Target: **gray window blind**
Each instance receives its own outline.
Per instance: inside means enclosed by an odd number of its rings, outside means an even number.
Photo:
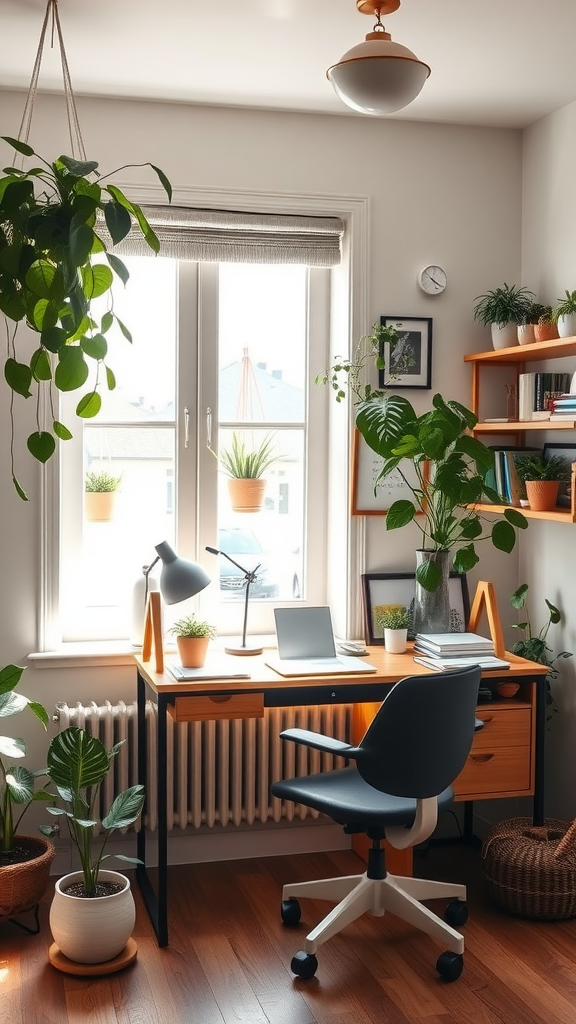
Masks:
[[[329,267],[340,263],[344,223],[340,218],[247,213],[218,210],[203,210],[169,206],[163,207],[143,206],[144,213],[159,238],[161,245],[160,254],[168,257],[207,262],[274,263],[298,263],[316,267]],[[113,249],[119,254],[150,255],[150,250],[138,232],[134,231]],[[99,226],[98,231],[104,238],[108,232]]]

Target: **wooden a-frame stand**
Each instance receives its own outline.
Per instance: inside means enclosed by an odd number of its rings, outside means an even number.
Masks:
[[[485,610],[491,637],[493,641],[495,650],[495,657],[505,658],[505,646],[494,587],[491,582],[479,581],[477,587],[471,608],[468,626],[469,632],[476,632],[483,608]]]
[[[164,670],[164,662],[162,636],[161,595],[159,591],[149,591],[146,608],[142,652],[142,661],[146,662],[150,660],[153,647],[155,656],[155,671],[162,674]]]

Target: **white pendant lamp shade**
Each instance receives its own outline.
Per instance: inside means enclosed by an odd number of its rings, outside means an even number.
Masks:
[[[391,39],[390,34],[384,31],[380,21],[380,11],[394,9],[399,5],[397,1],[379,4],[378,0],[372,0],[364,4],[357,2],[358,9],[363,13],[376,13],[378,20],[375,30],[367,35],[365,41],[353,47],[344,54],[340,61],[328,69],[326,73],[340,99],[353,110],[375,116],[390,114],[405,107],[417,97],[430,73],[430,67],[418,59],[412,51]]]

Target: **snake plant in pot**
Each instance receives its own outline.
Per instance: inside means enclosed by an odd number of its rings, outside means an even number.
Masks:
[[[44,464],[55,452],[57,442],[72,438],[69,428],[58,419],[56,393],[85,389],[77,404],[76,414],[84,419],[96,416],[101,408],[101,390],[115,388],[115,376],[108,362],[108,333],[114,328],[131,341],[129,329],[116,315],[110,293],[115,280],[126,284],[130,275],[124,263],[110,251],[135,226],[153,252],[159,252],[159,241],[138,204],[131,202],[121,190],[98,171],[98,163],[61,156],[49,163],[27,144],[6,136],[0,137],[19,154],[36,162],[27,170],[7,166],[0,178],[0,312],[5,319],[8,356],[4,364],[4,377],[11,393],[11,453],[14,449],[14,397],[35,398],[37,428],[28,436],[27,447],[32,457]],[[171,186],[163,171],[149,163],[170,198]],[[12,479],[18,495],[26,501],[27,495],[17,478],[12,454]],[[100,313],[95,312],[95,302],[106,295],[110,300]],[[34,348],[25,332],[23,326],[33,333]]]
[[[120,741],[108,752],[100,740],[81,728],[70,727],[57,734],[50,743],[47,761],[48,775],[56,788],[59,804],[46,809],[66,824],[71,841],[79,856],[81,869],[65,876],[58,881],[50,913],[50,927],[58,947],[68,959],[83,963],[99,963],[113,958],[123,950],[130,936],[135,920],[135,908],[128,878],[118,872],[102,869],[102,864],[111,856],[130,863],[139,863],[136,857],[104,853],[111,833],[134,823],[141,813],[145,797],[143,785],[132,786],[117,795],[107,812],[99,821],[101,788],[124,741]],[[58,823],[54,826],[42,826],[41,831],[47,835],[59,834]]]
[[[514,549],[517,529],[527,529],[528,521],[517,509],[506,508],[502,517],[489,525],[476,507],[485,497],[493,504],[502,504],[501,498],[485,481],[494,464],[494,452],[471,434],[478,418],[468,409],[454,400],[445,400],[439,393],[433,396],[431,410],[418,415],[405,397],[387,391],[388,386],[393,387],[393,378],[386,380],[384,389],[376,389],[361,380],[365,368],[373,361],[382,370],[381,328],[374,323],[372,334],[363,339],[352,360],[340,362],[318,377],[317,382],[330,384],[336,392],[336,401],[343,401],[349,390],[355,402],[357,427],[369,446],[383,461],[373,487],[394,472],[398,472],[413,498],[394,501],[384,520],[388,532],[414,523],[420,533],[420,543],[416,555],[416,595],[413,627],[415,632],[449,632],[450,612],[448,582],[450,569],[466,574],[479,562],[475,544],[488,538],[496,549],[509,553]]]

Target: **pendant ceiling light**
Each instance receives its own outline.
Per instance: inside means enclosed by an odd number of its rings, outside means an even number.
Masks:
[[[355,0],[359,13],[376,16],[377,20],[373,30],[366,35],[366,40],[346,52],[338,63],[329,68],[326,73],[340,99],[350,107],[359,112],[377,116],[392,113],[408,105],[417,97],[430,73],[430,67],[418,59],[411,50],[393,41],[381,22],[381,16],[397,11],[401,0]]]

